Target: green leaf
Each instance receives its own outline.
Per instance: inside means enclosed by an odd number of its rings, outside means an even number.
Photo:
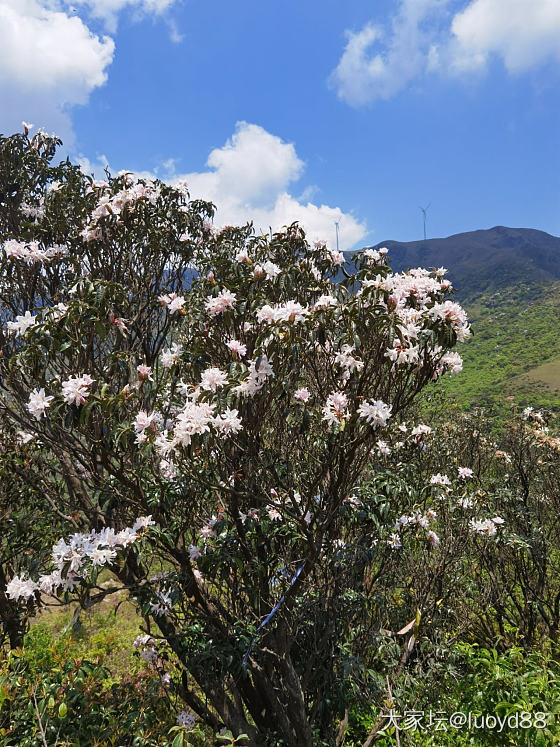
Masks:
[[[58,710],[58,714],[59,718],[63,719],[66,717],[67,713],[67,706],[65,702],[64,701],[60,703]]]

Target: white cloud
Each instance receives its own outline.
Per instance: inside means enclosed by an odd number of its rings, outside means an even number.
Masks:
[[[155,16],[162,15],[178,2],[176,0],[63,0],[68,7],[86,6],[92,17],[100,19],[105,22],[106,27],[111,33],[115,33],[119,14],[126,10],[130,12],[138,19],[150,15]],[[173,24],[171,30],[178,40],[180,35]]]
[[[560,0],[473,0],[463,11],[455,15],[451,28],[455,44],[452,49],[456,67],[460,69],[484,66],[491,55],[495,54],[501,58],[509,72],[518,73],[546,62],[551,59],[560,60]]]
[[[107,78],[107,69],[113,59],[114,41],[106,36],[100,38],[92,33],[80,18],[46,6],[36,0],[0,0],[0,99],[3,104],[0,108],[0,129],[6,132],[19,130],[22,119],[30,120],[38,125],[57,128],[59,134],[71,137],[68,113],[69,107],[86,103],[92,90],[104,84]]]
[[[435,11],[440,10],[446,5],[447,0],[402,0],[397,14],[392,20],[392,30],[389,35],[383,28],[370,23],[358,32],[346,32],[348,40],[340,61],[330,77],[330,83],[341,99],[353,106],[359,106],[370,103],[378,99],[388,99],[400,91],[415,77],[425,71],[429,63],[429,52],[434,33],[429,21],[433,20]]]
[[[388,99],[402,90],[414,80],[436,72],[442,75],[452,75],[484,71],[492,56],[501,59],[509,73],[520,73],[554,59],[560,60],[560,0],[463,0],[461,9],[452,17],[447,10],[451,0],[401,0],[398,12],[392,19],[392,28],[389,33],[382,27],[368,23],[359,32],[346,32],[348,41],[338,64],[328,80],[340,98],[353,106],[362,106],[379,99]]]
[[[241,225],[252,220],[258,233],[267,233],[271,227],[274,232],[298,220],[310,240],[326,240],[333,249],[336,245],[336,232],[335,223],[339,223],[340,249],[351,249],[367,235],[366,226],[341,208],[311,202],[309,198],[319,190],[315,185],[305,188],[299,198],[287,192],[289,186],[300,179],[305,165],[297,155],[294,145],[286,142],[257,125],[239,121],[233,135],[223,147],[212,150],[207,160],[208,171],[177,174],[175,159],[168,159],[152,172],[133,172],[137,178],[159,178],[172,184],[185,183],[192,199],[203,199],[213,202],[217,209],[214,225]],[[84,157],[78,161],[84,170],[101,178],[107,162],[104,156],[99,156],[95,164]]]
[[[183,175],[192,197],[210,200],[215,203],[218,209],[215,221],[218,225],[237,224],[252,220],[257,231],[266,232],[271,228],[277,230],[298,220],[306,231],[310,240],[325,239],[331,246],[335,246],[335,222],[340,222],[340,246],[344,249],[352,247],[366,235],[365,225],[357,221],[351,214],[343,212],[340,208],[300,201],[288,193],[287,189],[290,184],[299,180],[305,166],[297,155],[294,145],[286,142],[257,125],[239,122],[232,138],[222,147],[212,150],[207,161],[208,171]]]
[[[9,133],[19,130],[24,119],[50,131],[54,130],[63,140],[67,149],[72,148],[74,141],[71,113],[73,107],[86,104],[92,91],[106,82],[115,51],[115,42],[110,36],[94,34],[80,14],[85,12],[93,19],[101,19],[110,33],[116,31],[118,15],[126,11],[138,20],[148,15],[163,17],[168,26],[171,40],[178,43],[182,38],[171,17],[164,14],[179,0],[0,0],[0,132]]]

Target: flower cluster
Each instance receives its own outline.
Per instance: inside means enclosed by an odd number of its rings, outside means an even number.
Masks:
[[[205,308],[212,317],[222,314],[228,310],[234,308],[236,303],[236,294],[229,291],[229,290],[225,288],[220,291],[218,295],[214,297],[208,298],[205,304]]]
[[[274,377],[274,372],[271,364],[265,355],[249,362],[248,371],[248,376],[239,385],[235,387],[233,391],[242,395],[252,397],[263,387],[268,378]]]
[[[399,532],[403,527],[407,527],[411,528],[416,527],[424,531],[427,540],[432,547],[436,547],[440,545],[440,540],[437,534],[430,528],[430,524],[434,521],[437,515],[433,509],[429,509],[423,513],[417,512],[410,515],[403,515],[396,520],[395,531],[391,536],[389,543],[395,550],[402,546]]]
[[[392,406],[387,404],[380,400],[374,400],[372,401],[365,401],[361,403],[358,409],[359,416],[365,419],[368,424],[375,428],[380,427],[384,427],[387,423],[391,415]]]
[[[90,393],[90,386],[96,381],[87,374],[80,376],[72,376],[67,380],[62,383],[62,393],[64,401],[68,404],[81,405],[85,403]]]
[[[100,567],[111,564],[117,556],[117,552],[136,541],[147,528],[155,523],[150,516],[138,517],[132,526],[117,532],[111,528],[105,528],[99,531],[93,530],[87,534],[77,533],[70,536],[67,541],[61,538],[53,547],[52,560],[55,568],[51,573],[42,575],[36,581],[16,575],[7,585],[6,593],[12,600],[29,599],[38,591],[48,595],[54,595],[60,591],[73,591],[92,567]]]
[[[113,195],[108,193],[109,185],[103,181],[94,182],[89,189],[98,195],[97,204],[91,213],[88,221],[80,235],[84,242],[95,240],[103,238],[103,231],[100,223],[101,219],[111,218],[119,220],[123,212],[132,210],[139,201],[147,201],[154,204],[160,193],[160,189],[157,185],[139,182],[133,183],[128,179],[128,186],[120,190]]]
[[[498,527],[504,523],[504,519],[497,516],[483,520],[471,519],[470,524],[471,529],[475,532],[487,536],[492,536],[496,535]]]
[[[15,333],[16,337],[24,335],[28,329],[36,325],[37,323],[37,316],[31,314],[30,311],[26,311],[24,315],[17,315],[15,321],[11,321],[7,322],[7,328],[10,333]]]
[[[184,306],[186,302],[184,297],[180,296],[176,293],[172,293],[170,294],[165,294],[159,297],[158,300],[161,305],[167,308],[168,312],[172,315],[176,313],[182,313]]]
[[[55,258],[58,259],[68,254],[68,248],[63,245],[55,244],[42,250],[38,241],[25,242],[12,239],[5,242],[3,247],[6,257],[19,260],[29,265],[37,263],[45,264]]]
[[[293,300],[290,300],[285,303],[276,305],[273,307],[267,304],[260,308],[256,316],[258,322],[261,323],[271,324],[277,322],[300,323],[304,321],[310,314],[309,310],[304,307],[299,303]]]

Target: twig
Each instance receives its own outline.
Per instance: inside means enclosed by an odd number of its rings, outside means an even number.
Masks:
[[[37,717],[41,739],[44,747],[48,747],[47,740],[46,742],[46,737],[41,718],[40,712],[39,711],[35,694],[35,688],[32,691],[32,697],[34,705],[35,712]]]

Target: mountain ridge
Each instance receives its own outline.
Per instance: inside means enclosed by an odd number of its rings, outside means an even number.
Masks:
[[[457,291],[458,296],[464,300],[521,282],[549,283],[560,279],[560,238],[537,229],[495,226],[489,229],[482,229],[454,234],[448,237],[406,242],[388,240],[377,243],[372,248],[377,249],[384,246],[388,248],[392,267],[396,272],[415,267],[448,267],[448,275]]]

